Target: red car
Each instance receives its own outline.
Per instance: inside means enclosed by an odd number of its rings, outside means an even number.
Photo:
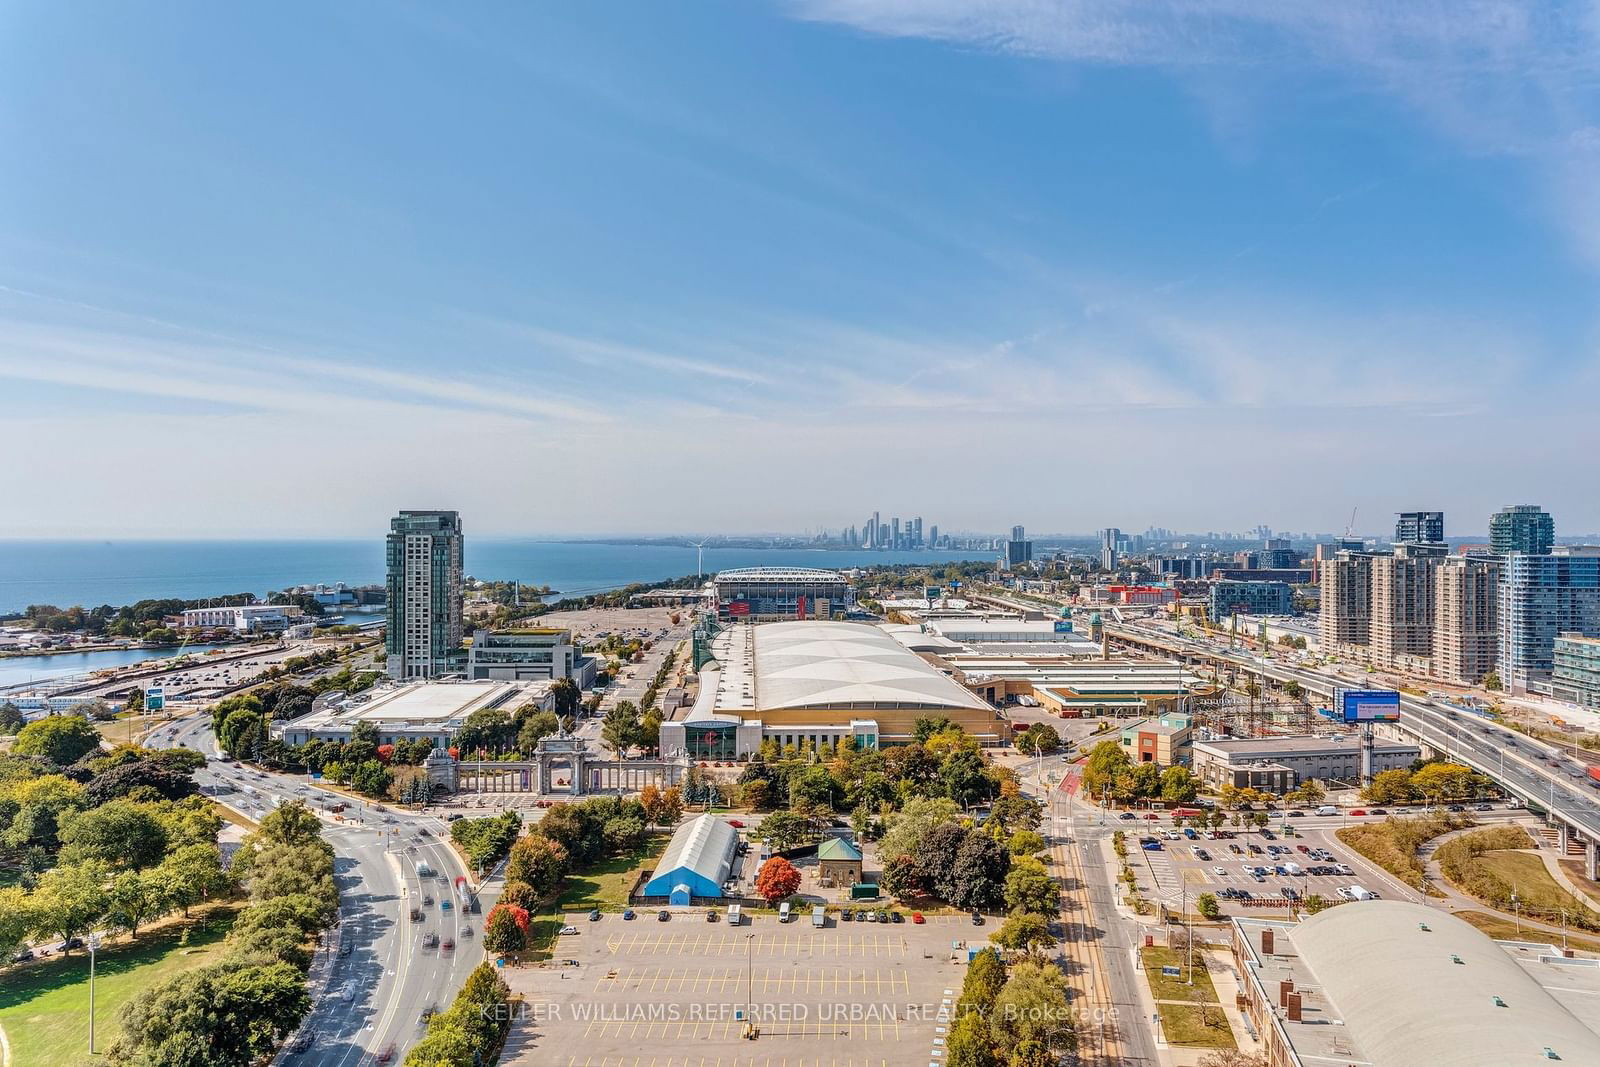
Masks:
[[[922,913],[918,912],[912,912],[912,922],[915,924],[925,924],[925,919]]]
[[[1364,809],[1355,809],[1348,812],[1352,816],[1365,816],[1368,812]]]
[[[1157,812],[1145,813],[1144,818],[1148,820],[1159,820],[1160,816]]]
[[[737,829],[741,829],[745,827],[745,825],[741,820],[735,819],[728,820],[729,825]]]

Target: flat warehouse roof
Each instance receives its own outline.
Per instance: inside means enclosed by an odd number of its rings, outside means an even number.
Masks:
[[[1291,737],[1197,741],[1195,747],[1215,751],[1224,755],[1268,758],[1312,754],[1323,752],[1334,754],[1352,754],[1359,751],[1359,739],[1354,737],[1332,739],[1302,735]],[[1381,752],[1405,752],[1418,750],[1418,746],[1414,744],[1375,740],[1374,749]]]

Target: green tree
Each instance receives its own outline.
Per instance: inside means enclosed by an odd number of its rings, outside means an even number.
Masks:
[[[139,927],[144,923],[167,912],[172,905],[165,880],[155,871],[128,870],[116,876],[109,887],[106,920],[111,927],[128,930],[131,938],[136,938]]]
[[[1173,766],[1161,773],[1160,790],[1162,799],[1170,805],[1185,805],[1193,802],[1198,793],[1198,782],[1187,768],[1180,766]]]
[[[11,748],[13,755],[33,755],[42,756],[59,766],[67,766],[99,747],[101,736],[88,720],[73,714],[47,716],[21,727]]]
[[[1002,845],[981,832],[970,831],[964,833],[948,878],[942,877],[943,869],[932,868],[941,896],[958,907],[974,909],[991,909],[997,907],[1003,899],[1012,860],[1010,855]]]
[[[1498,672],[1492,670],[1485,674],[1481,682],[1482,687],[1487,690],[1493,692],[1498,692],[1503,690],[1503,684],[1500,676]]]
[[[1046,842],[1038,833],[1032,830],[1018,830],[1007,839],[1007,849],[1014,857],[1027,856],[1033,856],[1044,851],[1046,847]]]
[[[1425,766],[1411,776],[1412,785],[1430,804],[1437,804],[1443,801],[1470,798],[1476,790],[1477,780],[1473,771],[1464,765],[1451,763],[1433,763]]]
[[[993,938],[996,943],[1006,948],[1033,952],[1037,948],[1047,948],[1056,944],[1056,939],[1050,932],[1048,919],[1042,914],[1018,910],[1014,912],[1007,918]]]
[[[1095,745],[1085,762],[1081,778],[1081,786],[1083,794],[1097,801],[1106,789],[1115,787],[1117,777],[1130,771],[1132,767],[1131,758],[1118,741],[1104,740]]]
[[[1025,960],[1014,966],[990,1013],[990,1034],[998,1046],[1011,1048],[1032,1040],[1052,1049],[1066,1050],[1075,1047],[1075,1036],[1064,976],[1054,965]]]
[[[975,954],[969,963],[956,1009],[958,1016],[974,1015],[985,1016],[991,1012],[998,996],[1006,981],[1006,968],[998,953],[989,948]]]
[[[1199,895],[1196,900],[1196,906],[1199,914],[1208,920],[1215,920],[1221,913],[1219,903],[1215,894],[1207,892]]]
[[[972,1013],[959,1016],[951,1029],[947,1045],[949,1056],[949,1067],[998,1067],[998,1062],[985,1019],[980,1014]]]
[[[85,792],[82,786],[60,775],[45,775],[31,780],[18,782],[9,789],[9,802],[0,801],[0,813],[11,804],[16,805],[8,824],[0,834],[0,843],[17,850],[37,849],[53,853],[59,846],[59,831],[62,823],[86,806]]]
[[[1418,791],[1413,787],[1411,773],[1402,767],[1378,772],[1370,783],[1361,790],[1362,798],[1373,804],[1397,804],[1408,803],[1416,797]]]
[[[619,702],[606,712],[602,725],[601,735],[606,744],[620,755],[624,753],[638,741],[641,729],[640,715],[637,707],[633,702],[624,700]]]
[[[568,871],[569,853],[562,845],[539,834],[533,834],[518,839],[512,847],[505,874],[507,883],[520,882],[529,885],[538,897],[548,896]]]
[[[764,817],[759,827],[762,837],[774,851],[783,851],[805,842],[813,837],[813,827],[809,819],[792,812],[778,811]]]
[[[18,886],[0,887],[0,960],[7,960],[26,941],[35,924],[31,901],[27,891]]]
[[[496,953],[518,953],[526,948],[527,933],[524,927],[527,913],[523,910],[524,924],[519,924],[515,914],[522,909],[497,905],[486,924],[483,943],[486,950]]]
[[[26,723],[26,718],[15,703],[8,701],[0,702],[0,736],[11,735],[20,730]]]
[[[878,855],[890,859],[900,855],[920,856],[925,837],[936,827],[953,822],[959,816],[959,809],[950,799],[941,797],[918,797],[908,802],[901,811],[890,816],[886,821],[885,832],[879,843]]]
[[[105,872],[99,865],[85,863],[64,867],[57,867],[45,872],[30,900],[34,932],[41,937],[56,936],[66,941],[91,929],[105,916],[109,903],[105,885]]]
[[[89,862],[98,862],[112,868],[142,869],[160,862],[166,849],[167,836],[160,820],[145,806],[121,799],[71,815],[62,826],[60,836],[63,847],[61,862],[68,865]]]
[[[525,754],[532,753],[540,740],[559,731],[560,723],[557,714],[549,711],[537,711],[524,720],[516,735],[516,747]],[[560,679],[569,683],[571,679]]]
[[[1059,907],[1059,893],[1057,885],[1049,876],[1043,864],[1030,854],[1013,858],[1010,872],[1006,875],[1004,885],[1004,901],[1008,910],[1047,915],[1055,914]]]

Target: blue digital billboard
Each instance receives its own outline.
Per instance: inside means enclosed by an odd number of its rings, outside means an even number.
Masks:
[[[1392,722],[1400,719],[1400,693],[1392,690],[1341,690],[1336,693],[1337,700],[1336,707],[1345,723]]]

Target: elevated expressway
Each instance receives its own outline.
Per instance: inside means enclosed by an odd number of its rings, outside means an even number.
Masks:
[[[1592,786],[1587,767],[1561,751],[1481,717],[1437,701],[1401,693],[1401,720],[1378,727],[1489,776],[1510,794],[1544,811],[1560,832],[1563,851],[1570,838],[1583,845],[1588,876],[1595,879],[1600,862],[1600,791]],[[1105,622],[1105,632],[1114,643],[1196,665],[1201,664],[1282,684],[1293,679],[1308,693],[1330,699],[1335,687],[1355,688],[1364,685],[1359,677],[1346,678],[1139,626]]]

